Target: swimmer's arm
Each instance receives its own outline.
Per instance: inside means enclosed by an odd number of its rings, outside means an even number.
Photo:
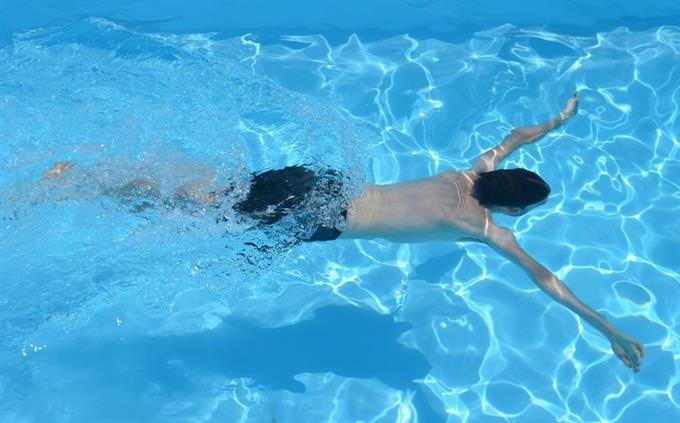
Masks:
[[[644,350],[641,344],[633,339],[624,335],[601,315],[582,302],[561,280],[530,256],[520,247],[511,231],[492,224],[486,239],[487,243],[502,254],[522,267],[538,287],[555,300],[577,314],[608,338],[616,355],[627,365],[637,372],[640,367],[640,360],[643,356]]]
[[[499,163],[507,157],[516,149],[524,145],[535,142],[541,138],[551,130],[556,128],[564,123],[575,114],[579,98],[577,92],[573,97],[568,100],[566,105],[562,112],[556,117],[540,125],[515,128],[511,132],[498,146],[482,154],[471,170],[478,172],[488,172],[496,169]]]

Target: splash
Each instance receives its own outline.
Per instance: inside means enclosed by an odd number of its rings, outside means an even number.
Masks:
[[[346,176],[345,192],[338,198],[312,198],[313,204],[346,204],[362,187],[364,148],[377,136],[337,108],[334,99],[308,95],[286,88],[252,66],[260,46],[246,37],[216,41],[209,35],[169,35],[140,33],[104,19],[89,18],[66,26],[35,30],[15,35],[12,42],[0,48],[0,115],[2,210],[4,232],[0,246],[3,252],[3,318],[12,323],[3,339],[19,339],[18,333],[30,333],[46,319],[63,319],[79,325],[90,317],[88,302],[114,301],[114,297],[135,292],[152,315],[170,314],[174,296],[191,289],[209,289],[226,304],[246,291],[258,292],[258,278],[297,243],[290,234],[299,222],[287,221],[268,231],[247,230],[250,226],[229,207],[247,194],[251,173],[296,164],[341,170]],[[195,198],[227,187],[232,191],[210,207],[193,200],[189,206],[162,207],[187,191]],[[73,164],[63,178],[46,179],[40,175],[60,160]],[[132,199],[133,186],[149,188]],[[198,281],[188,286],[186,280]]]

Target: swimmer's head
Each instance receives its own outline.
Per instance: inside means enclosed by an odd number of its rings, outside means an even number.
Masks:
[[[475,180],[472,195],[483,206],[490,209],[513,215],[520,215],[532,208],[545,202],[550,192],[548,184],[538,175],[525,169],[506,169],[480,173],[478,179]]]

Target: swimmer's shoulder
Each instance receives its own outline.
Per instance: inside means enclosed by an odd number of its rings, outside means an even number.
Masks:
[[[470,168],[466,170],[452,171],[444,172],[438,176],[451,183],[460,199],[458,206],[450,213],[449,218],[451,225],[464,234],[461,238],[463,240],[470,240],[486,242],[485,227],[488,231],[489,226],[494,224],[489,209],[482,206],[479,203],[472,195],[474,187],[474,181],[478,178],[478,173]]]
[[[468,169],[460,170],[452,170],[443,172],[438,174],[437,176],[445,178],[452,181],[463,181],[467,184],[472,185],[474,181],[478,176],[478,172],[473,168]]]
[[[478,177],[476,172],[472,170],[463,170],[461,171],[449,171],[441,173],[436,176],[451,185],[455,195],[459,196],[461,205],[469,205],[471,198],[473,205],[478,204],[476,200],[472,197],[472,193],[474,186],[474,182]]]

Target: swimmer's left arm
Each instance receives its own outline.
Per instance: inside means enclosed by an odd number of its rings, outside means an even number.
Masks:
[[[579,97],[577,92],[567,102],[566,106],[558,116],[540,125],[515,128],[511,132],[499,145],[481,155],[471,170],[478,172],[487,172],[495,170],[498,164],[507,157],[515,150],[520,147],[527,144],[533,143],[542,138],[545,134],[563,124],[576,113]]]
[[[581,301],[562,281],[528,254],[520,247],[511,231],[492,224],[488,232],[485,240],[488,244],[519,265],[527,272],[537,286],[555,300],[579,315],[609,339],[614,352],[627,366],[632,368],[635,372],[639,372],[641,359],[644,354],[644,348],[639,342],[632,338],[624,335],[603,317]]]

